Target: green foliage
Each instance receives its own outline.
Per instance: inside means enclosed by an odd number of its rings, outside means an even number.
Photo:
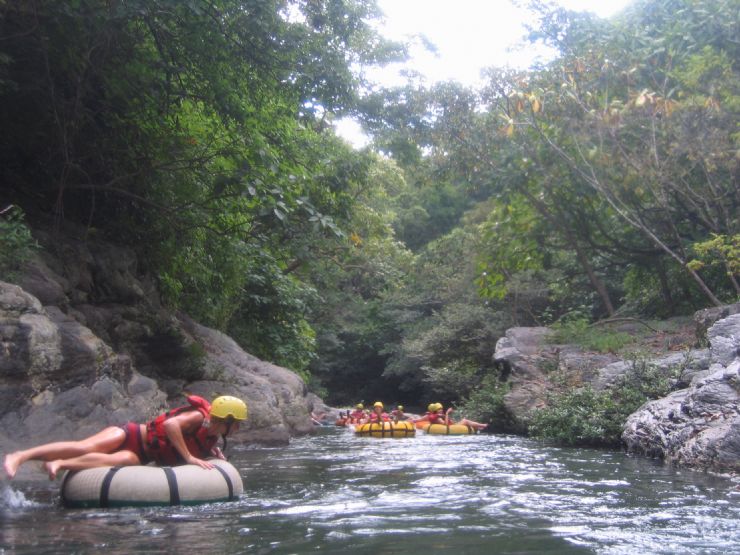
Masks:
[[[506,204],[500,203],[494,204],[485,223],[480,226],[485,249],[479,256],[480,275],[476,280],[481,296],[494,299],[504,299],[512,290],[511,280],[515,274],[543,269],[543,252],[542,247],[546,230],[533,208],[520,197],[516,197]]]
[[[503,334],[511,319],[498,306],[489,304],[477,296],[473,281],[476,269],[475,262],[468,255],[478,241],[471,227],[458,229],[430,243],[415,257],[413,266],[403,285],[387,301],[393,308],[401,338],[385,349],[390,355],[384,375],[402,380],[400,388],[415,389],[420,397],[437,396],[453,401],[460,400],[476,387],[480,380],[493,366],[492,357],[496,339]]]
[[[398,238],[412,251],[417,251],[423,246],[447,233],[457,226],[464,211],[470,204],[470,199],[462,190],[446,183],[432,183],[430,184],[417,184],[418,190],[414,190],[394,199],[395,211],[397,215],[394,225]]]
[[[0,279],[11,282],[16,276],[22,265],[32,254],[38,246],[25,222],[22,210],[12,205],[0,210]]]
[[[696,271],[713,266],[718,269],[734,282],[736,288],[734,293],[740,296],[740,288],[737,287],[737,282],[740,278],[740,234],[736,234],[732,236],[712,234],[710,239],[702,242],[697,242],[692,245],[692,249],[696,256],[687,264]]]
[[[680,266],[672,264],[664,265],[664,261],[659,260],[630,265],[623,278],[624,292],[624,310],[632,313],[646,316],[663,318],[671,316],[675,312],[682,314],[687,314],[706,306],[706,302],[700,290]]]
[[[328,121],[356,108],[357,66],[391,61],[404,55],[404,46],[383,39],[369,23],[380,15],[373,1],[222,0],[210,1],[135,0],[127,3],[39,1],[31,6],[17,2],[0,4],[0,159],[6,191],[20,205],[97,228],[102,235],[137,249],[144,269],[158,276],[164,302],[220,329],[233,332],[239,342],[255,354],[302,371],[314,357],[315,332],[308,320],[313,289],[311,270],[299,274],[296,270],[347,248],[344,226],[350,226],[358,209],[357,191],[367,186],[371,157],[355,152],[332,134]]]
[[[596,392],[589,388],[569,391],[551,399],[549,406],[534,412],[529,427],[529,434],[534,437],[549,440],[561,445],[614,445],[618,444],[623,422],[619,407],[609,392]]]
[[[511,427],[508,418],[508,413],[504,405],[504,397],[510,388],[510,384],[502,380],[496,371],[486,375],[475,388],[460,405],[461,412],[465,413],[467,417],[475,421],[490,423],[489,429],[506,431]]]
[[[547,407],[533,411],[529,425],[529,435],[564,445],[616,446],[620,444],[622,429],[628,417],[647,401],[664,397],[674,388],[683,369],[680,365],[666,370],[650,364],[642,359],[636,358],[632,360],[630,369],[608,389],[598,392],[588,387],[551,395]]]
[[[576,314],[571,314],[552,325],[553,333],[548,339],[551,343],[557,343],[575,344],[587,350],[601,352],[617,352],[634,341],[628,333],[616,332],[607,328],[593,327],[586,318]]]
[[[454,359],[440,363],[436,366],[427,366],[423,365],[419,368],[422,374],[421,380],[431,396],[448,399],[457,399],[465,395],[480,382],[481,368],[471,361],[462,359],[458,354]]]
[[[307,321],[308,309],[314,295],[315,291],[290,275],[285,274],[275,265],[271,266],[263,260],[252,268],[244,277],[242,293],[235,299],[235,309],[225,330],[250,353],[260,358],[291,369],[307,378],[306,371],[315,354],[315,332]]]
[[[164,302],[230,334],[251,353],[297,370],[337,402],[392,393],[412,402],[432,393],[497,412],[503,387],[492,379],[491,351],[507,326],[556,322],[557,339],[604,352],[624,348],[626,337],[586,324],[619,309],[666,315],[737,297],[738,237],[737,153],[740,100],[736,2],[701,0],[638,1],[618,19],[602,20],[538,3],[538,27],[531,36],[559,49],[559,59],[530,71],[490,69],[488,83],[477,92],[449,82],[427,88],[415,81],[391,91],[373,87],[353,70],[402,58],[405,46],[381,39],[372,21],[380,14],[374,0],[192,0],[135,0],[128,2],[0,2],[0,168],[9,201],[45,218],[64,218],[98,229],[102,235],[138,249],[144,270],[157,276]],[[34,244],[19,215],[1,217],[0,272],[17,268]],[[377,154],[355,151],[332,134],[331,119],[357,113],[375,137]],[[588,439],[608,432],[614,408],[592,391],[570,401],[573,411],[581,400],[602,416],[591,428],[574,434]]]
[[[607,297],[616,298],[624,267],[659,265],[663,274],[657,283],[663,311],[674,314],[694,304],[695,290],[714,305],[737,296],[737,284],[728,273],[701,271],[685,257],[691,246],[707,239],[712,233],[731,237],[737,233],[739,202],[736,184],[737,118],[740,81],[736,64],[738,46],[733,37],[736,12],[733,2],[712,3],[705,0],[673,0],[661,2],[638,2],[620,18],[605,21],[539,4],[539,25],[531,38],[542,39],[561,51],[560,59],[527,75],[492,71],[490,89],[484,92],[489,130],[487,142],[500,153],[492,161],[507,202],[515,190],[531,211],[546,220],[547,240],[541,244],[544,253],[554,253],[566,248],[575,253],[578,264],[609,313]],[[505,250],[492,249],[491,262],[502,267],[493,276],[512,275],[525,256],[508,261]],[[667,278],[675,267],[695,284],[686,288]],[[485,291],[500,294],[502,278],[494,281]],[[537,236],[527,230],[515,241],[520,244]],[[721,262],[718,251],[711,255]]]

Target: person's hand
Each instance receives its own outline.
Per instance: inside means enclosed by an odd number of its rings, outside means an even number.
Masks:
[[[453,408],[451,407],[449,407],[446,412],[446,414],[448,414],[449,415],[452,411],[453,413]]]
[[[213,469],[215,465],[205,460],[192,456],[186,461],[189,464],[193,464],[205,469]]]
[[[216,458],[223,460],[227,460],[225,456],[219,447],[215,447],[213,450],[213,452]]]

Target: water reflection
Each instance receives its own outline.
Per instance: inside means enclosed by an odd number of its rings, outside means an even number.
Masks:
[[[667,468],[661,464],[608,451],[551,448],[522,438],[484,435],[458,437],[426,436],[404,439],[357,438],[343,430],[326,429],[318,436],[296,440],[286,448],[244,449],[232,452],[232,460],[245,478],[245,492],[238,502],[184,508],[63,511],[55,502],[56,486],[40,482],[14,483],[14,492],[23,491],[29,503],[11,507],[3,501],[0,548],[15,553],[90,553],[104,548],[107,553],[179,553],[200,548],[227,554],[236,553],[449,553],[723,553],[740,551],[740,497],[729,480]]]

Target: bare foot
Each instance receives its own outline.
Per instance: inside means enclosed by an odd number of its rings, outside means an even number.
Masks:
[[[4,461],[4,470],[8,478],[13,479],[21,463],[20,456],[19,452],[15,452],[6,455]]]
[[[60,467],[60,461],[50,461],[44,462],[42,466],[44,470],[48,472],[50,481],[53,481],[56,477]]]

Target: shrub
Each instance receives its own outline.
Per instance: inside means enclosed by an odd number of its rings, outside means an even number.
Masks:
[[[510,390],[510,385],[501,380],[497,373],[487,375],[478,386],[461,405],[461,412],[467,415],[470,419],[491,424],[491,429],[510,429],[510,418],[504,406],[504,396]]]
[[[674,388],[683,369],[681,365],[664,370],[644,360],[634,359],[630,369],[609,389],[598,392],[588,387],[552,395],[548,406],[533,413],[529,425],[529,434],[534,437],[549,440],[561,445],[614,446],[620,444],[622,429],[628,417],[647,401],[660,398],[666,395]]]
[[[38,246],[29,229],[24,222],[23,210],[13,205],[0,210],[0,279],[10,281],[15,278],[22,265],[31,255]]]
[[[632,337],[626,333],[592,327],[585,317],[576,317],[569,319],[564,319],[552,326],[553,333],[548,340],[553,343],[570,343],[578,345],[587,350],[601,352],[616,352],[633,341]]]
[[[558,444],[567,445],[612,445],[619,442],[623,422],[618,405],[608,392],[595,392],[589,387],[567,392],[552,398],[549,406],[533,413],[529,428],[530,435],[537,438],[550,440]]]

